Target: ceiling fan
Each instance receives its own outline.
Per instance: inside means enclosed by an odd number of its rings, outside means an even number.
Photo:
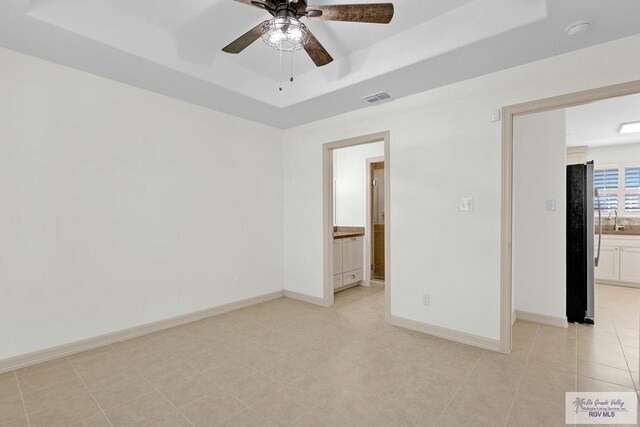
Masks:
[[[333,61],[332,57],[304,24],[300,22],[300,18],[306,17],[313,20],[388,24],[392,20],[394,13],[394,6],[390,3],[380,3],[308,6],[306,0],[234,0],[241,3],[260,8],[268,12],[273,18],[261,23],[222,49],[226,53],[237,54],[241,52],[257,40],[262,37],[266,44],[277,50],[286,51],[292,51],[304,48],[317,67],[326,65]]]

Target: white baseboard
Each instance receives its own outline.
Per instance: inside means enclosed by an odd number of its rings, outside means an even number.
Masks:
[[[516,310],[513,310],[512,312],[511,323],[512,321],[512,326],[514,325],[517,319]]]
[[[390,316],[390,324],[407,329],[416,331],[453,341],[497,352],[501,352],[500,340],[487,338],[446,328],[415,321],[394,316]]]
[[[595,283],[597,284],[613,286],[625,287],[634,288],[640,288],[640,283],[636,283],[624,282],[616,281],[600,280],[600,279]]]
[[[285,297],[311,304],[322,306],[327,306],[322,298],[315,297],[308,295],[292,291],[286,290],[285,289],[284,294]]]
[[[515,311],[516,318],[522,320],[557,327],[564,328],[568,328],[568,321],[566,317],[560,317],[529,312],[518,310]]]
[[[247,307],[283,297],[284,291],[279,291],[262,295],[223,305],[138,326],[82,340],[0,360],[0,374],[6,372],[78,353],[99,347],[174,327]]]

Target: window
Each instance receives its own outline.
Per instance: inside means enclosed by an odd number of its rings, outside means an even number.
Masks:
[[[640,213],[640,167],[627,167],[625,170],[625,213]]]
[[[599,190],[599,201],[601,209],[606,211],[614,209],[618,209],[619,172],[618,168],[609,168],[607,169],[601,169],[595,170],[594,183],[595,189]],[[598,199],[594,205],[597,209],[598,203]]]
[[[594,186],[599,192],[600,197],[599,200],[602,210],[606,212],[613,209],[617,209],[620,215],[640,215],[640,166],[630,166],[608,167],[600,169],[596,169],[594,175]],[[594,207],[597,207],[597,199]]]

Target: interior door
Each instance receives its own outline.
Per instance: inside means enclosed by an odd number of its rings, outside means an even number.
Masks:
[[[372,178],[371,187],[371,215],[372,221],[371,228],[372,232],[371,245],[372,262],[371,271],[371,277],[375,280],[385,280],[385,214],[384,210],[385,204],[384,171],[384,162],[371,163],[371,174]]]

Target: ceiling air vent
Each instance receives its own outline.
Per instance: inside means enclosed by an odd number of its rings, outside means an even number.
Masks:
[[[379,103],[383,101],[386,101],[392,98],[391,95],[386,92],[381,92],[375,94],[363,97],[362,99],[371,104],[374,104]]]

